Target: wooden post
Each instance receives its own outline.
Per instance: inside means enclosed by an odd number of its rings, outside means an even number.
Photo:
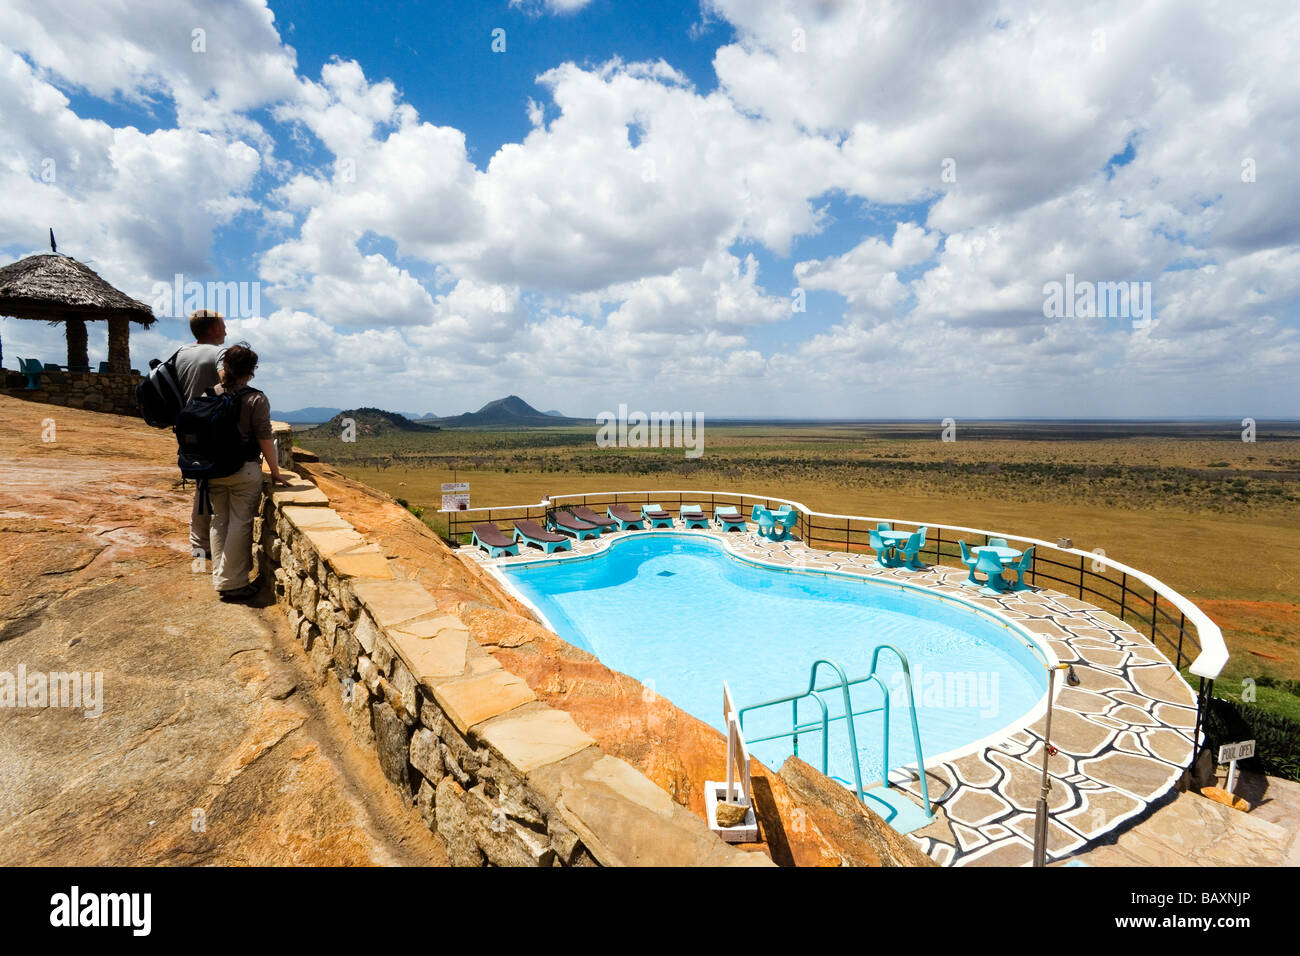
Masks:
[[[84,320],[76,318],[69,318],[64,321],[67,344],[67,364],[69,368],[86,368],[89,364],[87,331]]]
[[[112,373],[130,373],[129,335],[130,320],[124,317],[113,317],[108,320],[108,370]]]

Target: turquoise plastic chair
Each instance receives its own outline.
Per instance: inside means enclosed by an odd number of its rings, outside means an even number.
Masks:
[[[1034,546],[1030,546],[1025,551],[1020,559],[1014,564],[1006,566],[1017,572],[1017,581],[1012,590],[1020,591],[1032,589],[1024,583],[1024,573],[1032,569],[1034,550]]]
[[[890,568],[897,567],[899,563],[893,556],[893,546],[885,543],[876,529],[870,529],[869,535],[870,546],[877,552],[876,558],[877,562],[881,567]]]
[[[38,360],[30,359],[18,358],[20,371],[27,379],[26,389],[40,389],[40,375],[43,370],[42,363]]]
[[[899,553],[903,560],[904,564],[908,569],[920,571],[927,570],[927,566],[921,563],[917,559],[918,554],[924,545],[924,528],[913,533],[901,547]]]
[[[98,368],[98,374],[106,374],[110,372],[109,362],[105,361],[100,361]]]
[[[990,538],[988,542],[988,546],[995,547],[1008,547],[1006,539],[998,537]]]
[[[798,515],[792,508],[784,507],[773,515],[774,521],[773,536],[774,540],[785,540],[798,521]]]
[[[980,550],[975,570],[983,572],[987,575],[987,580],[980,590],[981,594],[1000,595],[1006,592],[1006,586],[1002,577],[1004,565],[997,553],[991,550]]]
[[[882,531],[893,531],[891,522],[880,522],[877,526],[877,530]]]
[[[977,563],[977,558],[972,554],[968,545],[964,540],[960,540],[959,545],[961,553],[961,560],[968,568],[968,578],[960,583],[962,586],[973,587],[978,587],[982,585],[974,576],[975,567]]]
[[[761,536],[770,538],[774,535],[776,522],[775,514],[764,506],[754,505],[750,517],[758,524],[757,533]]]

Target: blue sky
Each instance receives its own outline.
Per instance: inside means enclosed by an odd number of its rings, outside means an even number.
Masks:
[[[510,392],[578,416],[619,406],[704,412],[715,416],[942,417],[1293,417],[1300,413],[1300,184],[1288,171],[1300,139],[1300,92],[1283,38],[1299,24],[1293,3],[1250,2],[1230,24],[1165,0],[1051,5],[975,0],[935,16],[916,3],[806,0],[706,0],[702,3],[545,0],[462,4],[142,0],[121,11],[75,0],[59,7],[15,0],[0,10],[0,122],[11,136],[0,172],[0,250],[8,259],[41,251],[52,224],[65,251],[147,303],[178,271],[191,281],[248,283],[259,293],[256,314],[230,313],[232,335],[254,343],[273,406],[381,404],[454,414]],[[1149,282],[1154,323],[1112,310],[1062,320],[1045,314],[1045,288],[1069,276],[1074,284]],[[60,357],[57,329],[0,318],[6,356]],[[169,317],[132,339],[137,366],[183,342],[185,323]],[[105,349],[92,332],[92,360]]]

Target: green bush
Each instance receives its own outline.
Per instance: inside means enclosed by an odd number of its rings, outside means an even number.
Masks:
[[[1249,703],[1231,699],[1212,698],[1205,719],[1205,732],[1215,758],[1222,744],[1252,739],[1256,740],[1256,756],[1238,763],[1241,768],[1255,772],[1260,772],[1294,781],[1300,781],[1300,722],[1261,709]]]

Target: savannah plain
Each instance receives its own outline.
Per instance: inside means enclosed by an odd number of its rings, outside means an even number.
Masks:
[[[942,441],[939,423],[837,424],[705,424],[703,456],[688,460],[681,448],[637,449],[596,447],[594,426],[513,430],[388,431],[344,443],[326,427],[298,432],[296,442],[357,479],[405,501],[442,535],[448,533],[445,515],[439,514],[441,482],[469,481],[472,508],[535,504],[545,495],[678,489],[726,491],[793,499],[816,511],[978,528],[1046,539],[1071,538],[1076,549],[1103,549],[1108,557],[1156,576],[1195,602],[1222,627],[1232,658],[1216,686],[1217,696],[1240,696],[1245,678],[1255,680],[1258,705],[1300,719],[1300,423],[1258,423],[1254,442],[1243,441],[1238,423],[957,423],[956,441]]]

